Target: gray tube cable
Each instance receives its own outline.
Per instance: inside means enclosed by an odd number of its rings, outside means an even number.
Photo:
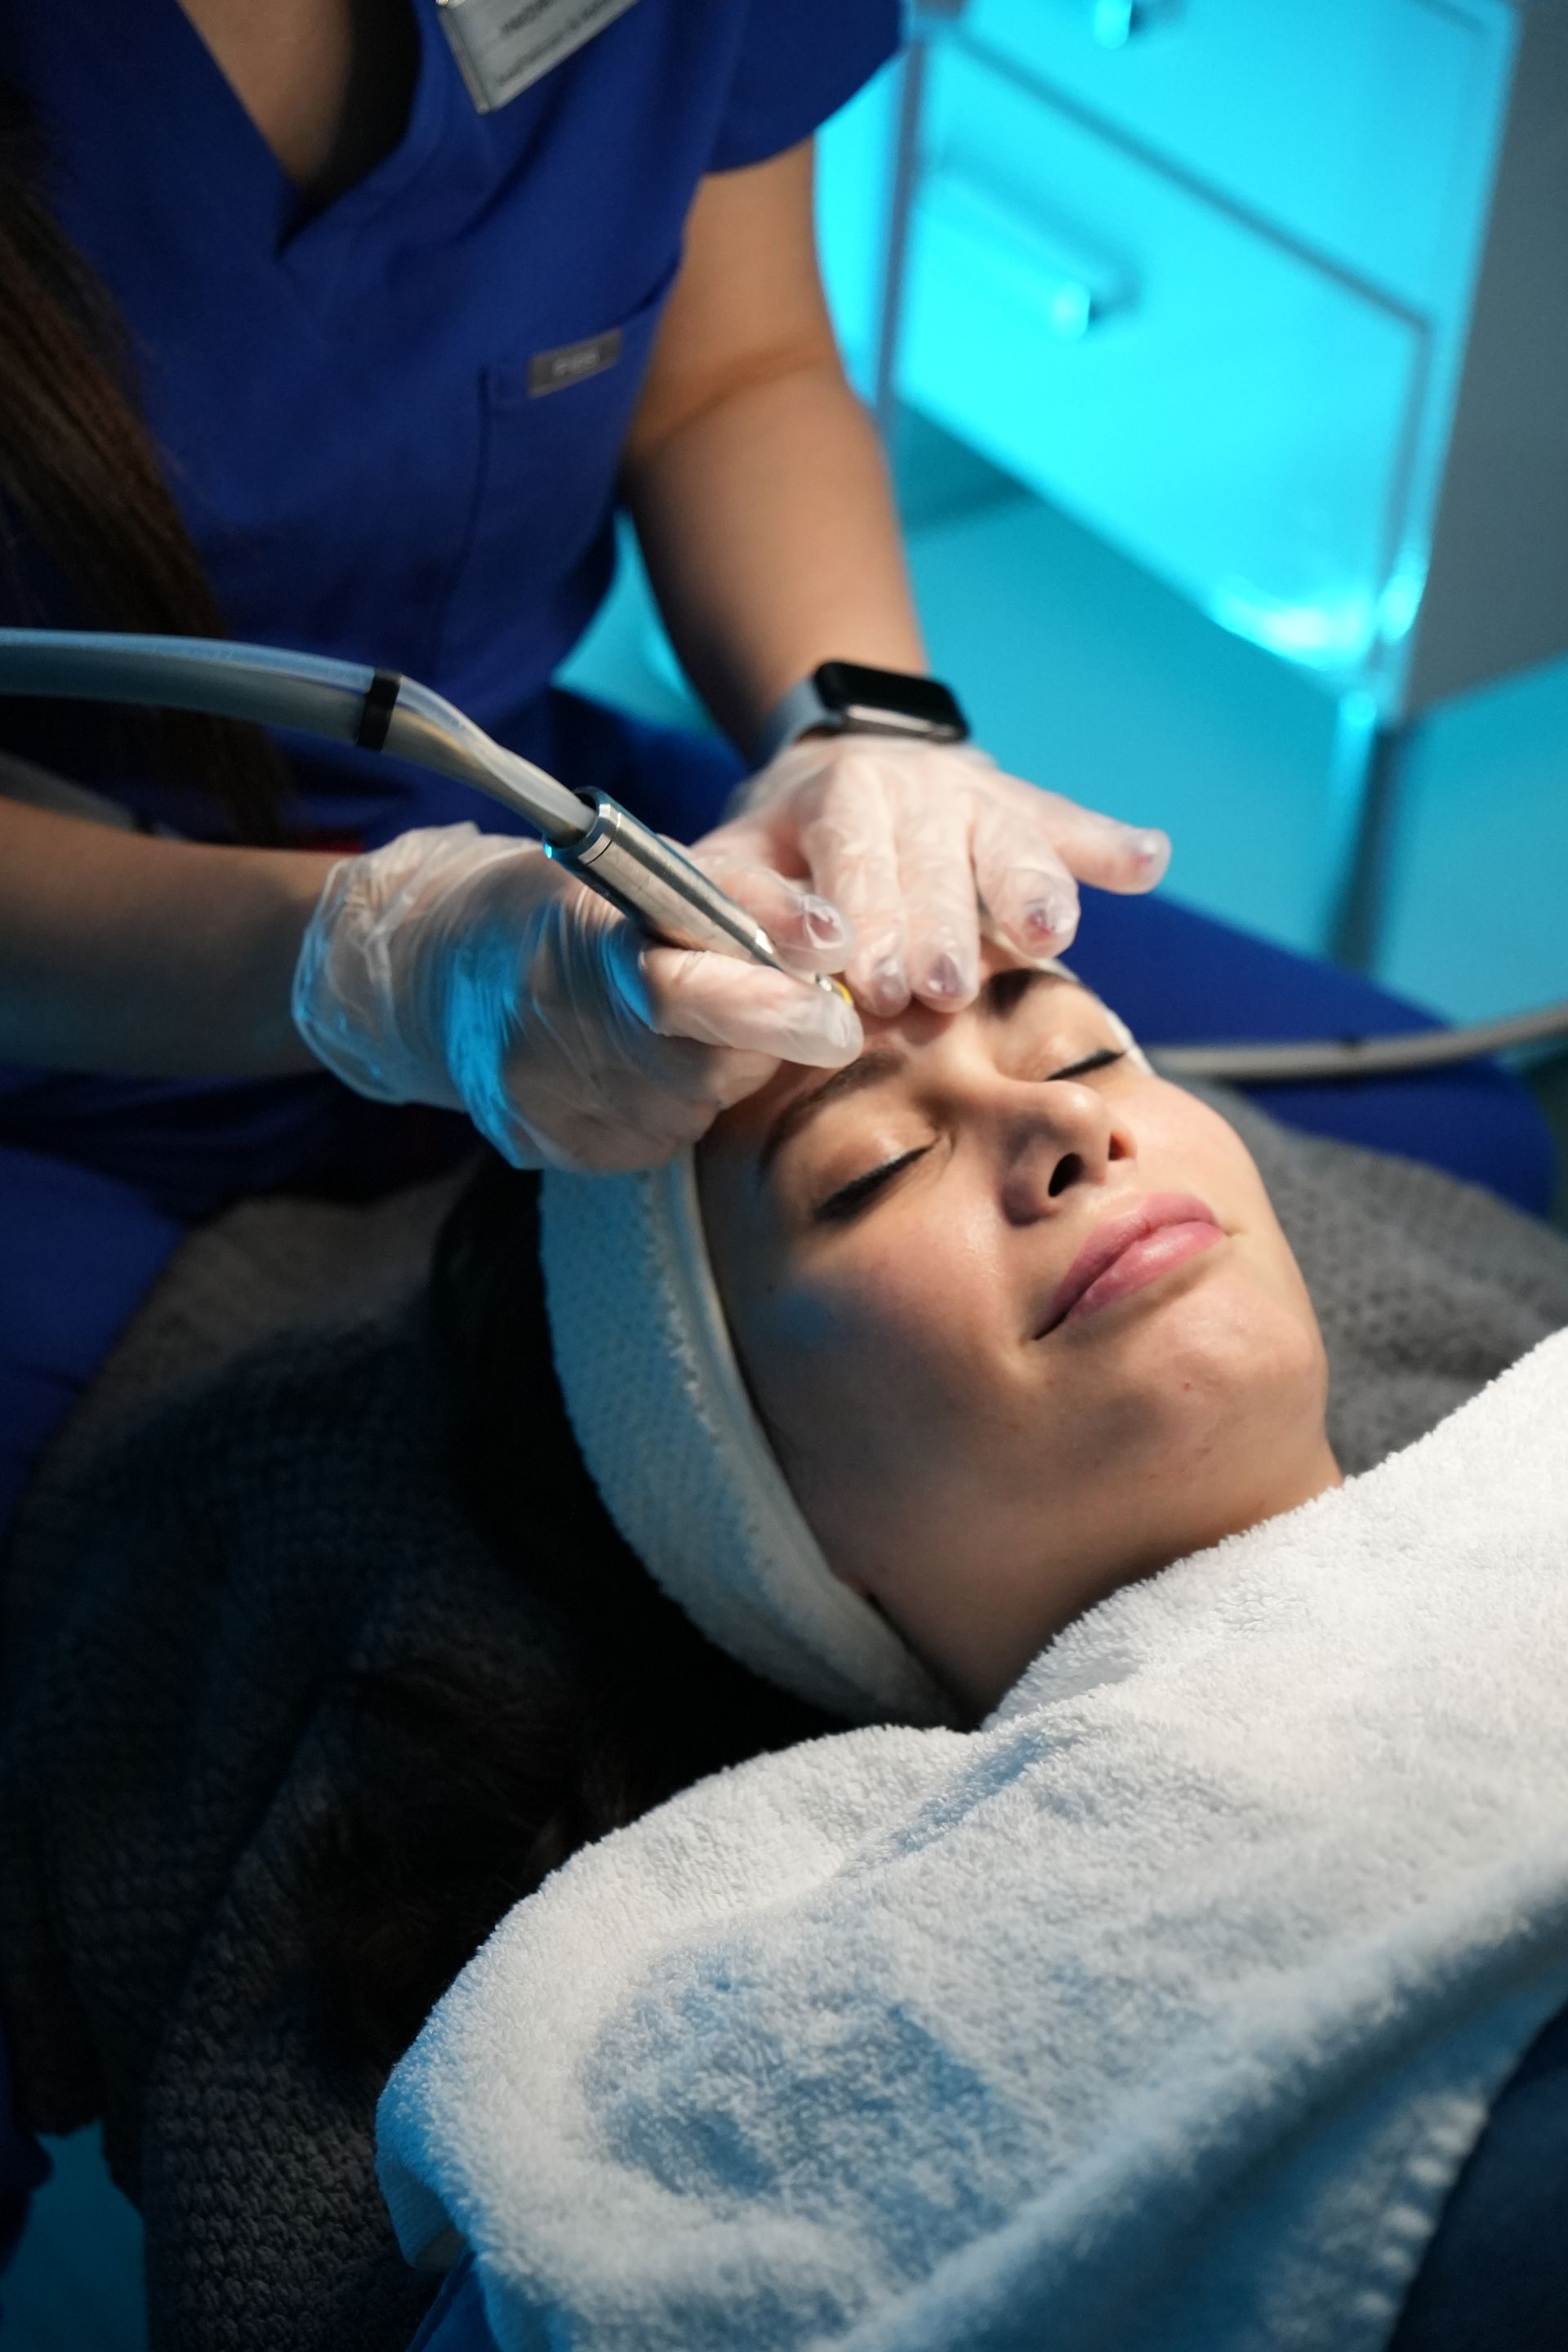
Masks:
[[[367,745],[465,782],[521,814],[552,845],[566,845],[581,838],[593,819],[581,800],[545,771],[499,745],[450,703],[411,679],[345,661],[259,646],[169,636],[0,628],[0,694],[112,701],[192,710]],[[378,681],[391,686],[391,698],[378,709]]]
[[[1204,1078],[1230,1083],[1275,1084],[1380,1076],[1451,1066],[1568,1036],[1568,999],[1525,1013],[1476,1024],[1419,1032],[1276,1043],[1245,1043],[1149,1048],[1150,1058],[1160,1074],[1174,1079]]]

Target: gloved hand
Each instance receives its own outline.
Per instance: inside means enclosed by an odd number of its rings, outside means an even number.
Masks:
[[[859,1002],[879,1014],[897,1013],[913,994],[937,1009],[956,1009],[978,991],[981,929],[1026,961],[1037,961],[1066,950],[1079,918],[1078,880],[1122,893],[1151,889],[1166,871],[1171,845],[1163,832],[1129,826],[1011,776],[975,749],[854,733],[806,739],[787,749],[741,787],[724,824],[702,842],[704,866],[727,888],[730,873],[764,866],[805,878],[854,926],[855,946],[844,976]]]
[[[488,835],[468,824],[414,832],[331,868],[307,930],[293,979],[295,1024],[316,1055],[360,1094],[466,1108],[481,1133],[514,1165],[616,1170],[658,1164],[705,1131],[720,1109],[764,1084],[783,1058],[831,1069],[852,1060],[861,1046],[860,1023],[843,997],[740,959],[658,946],[533,845]],[[731,883],[803,970],[843,961],[847,936],[829,907],[774,877],[731,870]]]

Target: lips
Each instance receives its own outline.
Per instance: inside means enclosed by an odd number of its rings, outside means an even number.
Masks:
[[[1141,1287],[1164,1271],[1222,1238],[1222,1230],[1209,1206],[1194,1195],[1169,1192],[1152,1194],[1135,1205],[1103,1221],[1082,1248],[1058,1290],[1039,1336],[1044,1337],[1077,1313],[1081,1315]]]

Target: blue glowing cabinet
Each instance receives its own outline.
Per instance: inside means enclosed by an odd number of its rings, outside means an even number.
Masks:
[[[1386,827],[1399,730],[1434,701],[1568,648],[1568,0],[971,0],[919,14],[912,59],[853,132],[878,152],[886,200],[864,252],[827,252],[838,308],[867,382],[902,396],[1177,587],[1217,620],[1321,677],[1363,741],[1362,838],[1341,944],[1365,956],[1376,924],[1377,833]]]

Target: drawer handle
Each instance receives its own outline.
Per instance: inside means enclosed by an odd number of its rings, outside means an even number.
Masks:
[[[994,280],[1003,278],[1014,298],[1041,317],[1053,333],[1064,341],[1078,341],[1111,317],[1131,309],[1137,294],[1131,274],[1104,257],[1086,253],[1070,239],[1021,216],[1011,203],[984,189],[952,165],[938,165],[927,172],[917,202],[922,226],[964,247],[972,268]]]
[[[1125,47],[1131,39],[1173,20],[1178,13],[1178,0],[1091,0],[1089,23],[1092,37],[1099,45],[1109,49]]]

